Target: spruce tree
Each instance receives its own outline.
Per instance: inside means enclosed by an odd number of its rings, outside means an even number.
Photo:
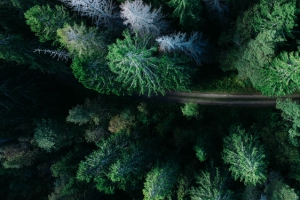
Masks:
[[[264,148],[260,143],[259,145],[258,136],[250,134],[240,127],[233,127],[230,132],[230,135],[224,138],[223,160],[225,164],[229,164],[229,169],[231,172],[234,179],[242,181],[246,185],[254,185],[263,183],[267,177],[267,162],[265,159]]]

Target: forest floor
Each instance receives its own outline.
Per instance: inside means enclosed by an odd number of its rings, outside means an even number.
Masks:
[[[259,93],[244,94],[232,93],[214,93],[192,92],[167,92],[165,96],[142,96],[143,99],[172,102],[182,103],[193,102],[204,105],[212,105],[235,106],[275,106],[277,97],[271,97],[265,96]],[[280,97],[282,98],[290,98],[294,100],[292,101],[300,102],[300,94],[290,95]]]

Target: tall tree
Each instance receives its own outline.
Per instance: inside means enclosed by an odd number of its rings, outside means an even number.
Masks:
[[[144,198],[146,200],[162,200],[166,198],[171,193],[173,188],[177,181],[178,173],[178,166],[175,165],[170,163],[166,163],[152,169],[147,175],[143,190]]]
[[[126,1],[120,5],[121,11],[121,18],[125,19],[124,24],[126,25],[130,25],[130,27],[133,32],[137,32],[140,36],[149,35],[154,36],[154,37],[159,35],[166,30],[167,26],[167,24],[165,20],[164,19],[165,16],[161,13],[161,8],[151,10],[151,5],[149,5],[145,4],[142,0],[139,0],[131,1],[128,0]]]
[[[197,184],[200,186],[196,187],[198,188],[192,187],[190,191],[190,195],[192,200],[215,200],[217,199],[228,200],[232,198],[232,192],[226,188],[226,177],[223,177],[220,173],[219,168],[215,168],[212,172],[204,171],[201,172],[201,174],[196,176]]]
[[[116,43],[109,46],[109,52],[107,56],[109,66],[111,71],[117,74],[116,81],[122,84],[122,87],[130,94],[134,92],[141,94],[157,94],[159,93],[164,94],[166,89],[184,89],[188,83],[189,75],[185,72],[184,68],[176,63],[176,59],[163,55],[161,58],[152,56],[158,50],[154,47],[148,48],[148,44],[149,38],[145,38],[131,37],[127,30],[123,34],[125,38],[122,40],[117,39]]]
[[[230,135],[224,138],[224,142],[223,157],[224,163],[229,164],[229,169],[232,173],[234,179],[237,180],[243,181],[245,185],[254,185],[262,183],[266,180],[267,176],[267,163],[265,159],[264,148],[259,142],[257,136],[246,133],[246,131],[240,127],[232,127]]]
[[[111,28],[118,22],[120,18],[115,5],[114,5],[112,0],[92,0],[88,1],[82,0],[59,0],[61,1],[70,7],[75,11],[76,11],[81,15],[90,17],[97,26],[103,26]]]

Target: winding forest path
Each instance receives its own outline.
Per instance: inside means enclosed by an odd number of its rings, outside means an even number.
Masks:
[[[142,96],[143,100],[144,99],[173,102],[181,103],[194,102],[198,104],[209,105],[237,106],[275,106],[277,97],[269,97],[258,93],[252,94],[239,94],[217,93],[213,93],[191,92],[167,92],[165,96],[152,96],[150,97],[146,96]],[[290,98],[294,101],[300,102],[300,94],[291,95],[284,96],[281,98]]]

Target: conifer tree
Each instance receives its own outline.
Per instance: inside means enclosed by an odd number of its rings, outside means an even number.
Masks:
[[[60,124],[59,122],[50,119],[46,120],[44,119],[40,121],[42,122],[37,122],[37,128],[36,126],[34,137],[35,141],[39,147],[47,151],[47,152],[56,151],[63,147],[71,144],[72,143],[71,139],[75,136],[74,133],[71,128]]]
[[[64,7],[56,5],[53,9],[49,5],[45,6],[42,6],[36,5],[25,12],[24,15],[26,19],[26,23],[30,26],[31,30],[36,33],[42,43],[43,42],[50,40],[54,41],[58,39],[57,34],[57,30],[64,27],[64,24],[70,24],[74,23],[74,21],[70,16],[68,12]]]
[[[276,108],[280,109],[282,112],[282,117],[287,121],[291,122],[289,132],[288,130],[289,136],[289,138],[292,144],[296,146],[299,146],[299,140],[300,132],[299,134],[300,122],[300,106],[295,102],[291,101],[291,99],[287,99],[283,100],[278,98]]]
[[[154,57],[153,55],[156,51],[155,47],[148,48],[148,44],[149,38],[145,38],[131,37],[127,30],[123,34],[125,38],[122,40],[117,39],[116,43],[109,46],[109,52],[107,56],[109,66],[111,71],[117,74],[116,81],[122,84],[122,88],[127,89],[127,93],[131,94],[134,92],[141,94],[157,94],[159,93],[164,94],[166,89],[174,89],[176,90],[185,88],[188,83],[188,75],[180,65],[176,65],[176,60],[166,56],[159,57]]]
[[[264,94],[277,96],[290,94],[294,92],[300,88],[300,80],[299,76],[300,70],[300,58],[298,52],[292,52],[288,53],[286,52],[282,52],[276,57],[272,61],[269,65],[265,66],[264,71],[263,69],[264,78],[259,88],[262,92]]]
[[[264,150],[263,146],[259,144],[258,137],[250,134],[240,127],[233,127],[230,135],[224,138],[224,142],[223,157],[224,163],[229,164],[229,169],[232,173],[233,179],[242,181],[246,185],[254,185],[263,183],[266,179],[267,169],[267,163],[265,159]]]
[[[144,193],[144,200],[162,200],[166,198],[171,193],[173,188],[177,181],[178,171],[178,166],[175,165],[170,163],[166,163],[152,169],[147,175],[146,180],[144,184],[143,195]]]
[[[212,172],[204,171],[201,172],[201,174],[196,176],[197,184],[200,186],[196,187],[198,188],[192,187],[190,191],[190,195],[192,200],[217,200],[215,199],[230,200],[232,197],[232,193],[230,190],[226,189],[226,177],[222,177],[220,173],[219,168],[215,168]]]
[[[169,0],[168,5],[174,9],[172,16],[174,17],[178,17],[179,18],[179,22],[181,26],[191,28],[189,29],[194,29],[201,26],[203,24],[204,20],[202,17],[203,13],[203,7],[201,3],[201,1],[195,0]]]
[[[167,24],[165,20],[164,19],[165,16],[161,14],[161,8],[151,10],[151,5],[149,5],[145,4],[142,0],[138,0],[132,1],[126,0],[125,2],[120,5],[121,11],[121,15],[119,16],[125,20],[124,23],[125,25],[129,25],[132,31],[137,33],[141,36],[149,35],[154,36],[154,37],[159,35],[166,30],[167,26]]]
[[[120,18],[115,5],[114,5],[112,0],[91,0],[87,1],[83,0],[59,0],[61,1],[70,7],[75,11],[76,11],[81,15],[90,17],[97,26],[104,26],[110,28],[114,28],[112,27],[120,22],[118,22]]]

